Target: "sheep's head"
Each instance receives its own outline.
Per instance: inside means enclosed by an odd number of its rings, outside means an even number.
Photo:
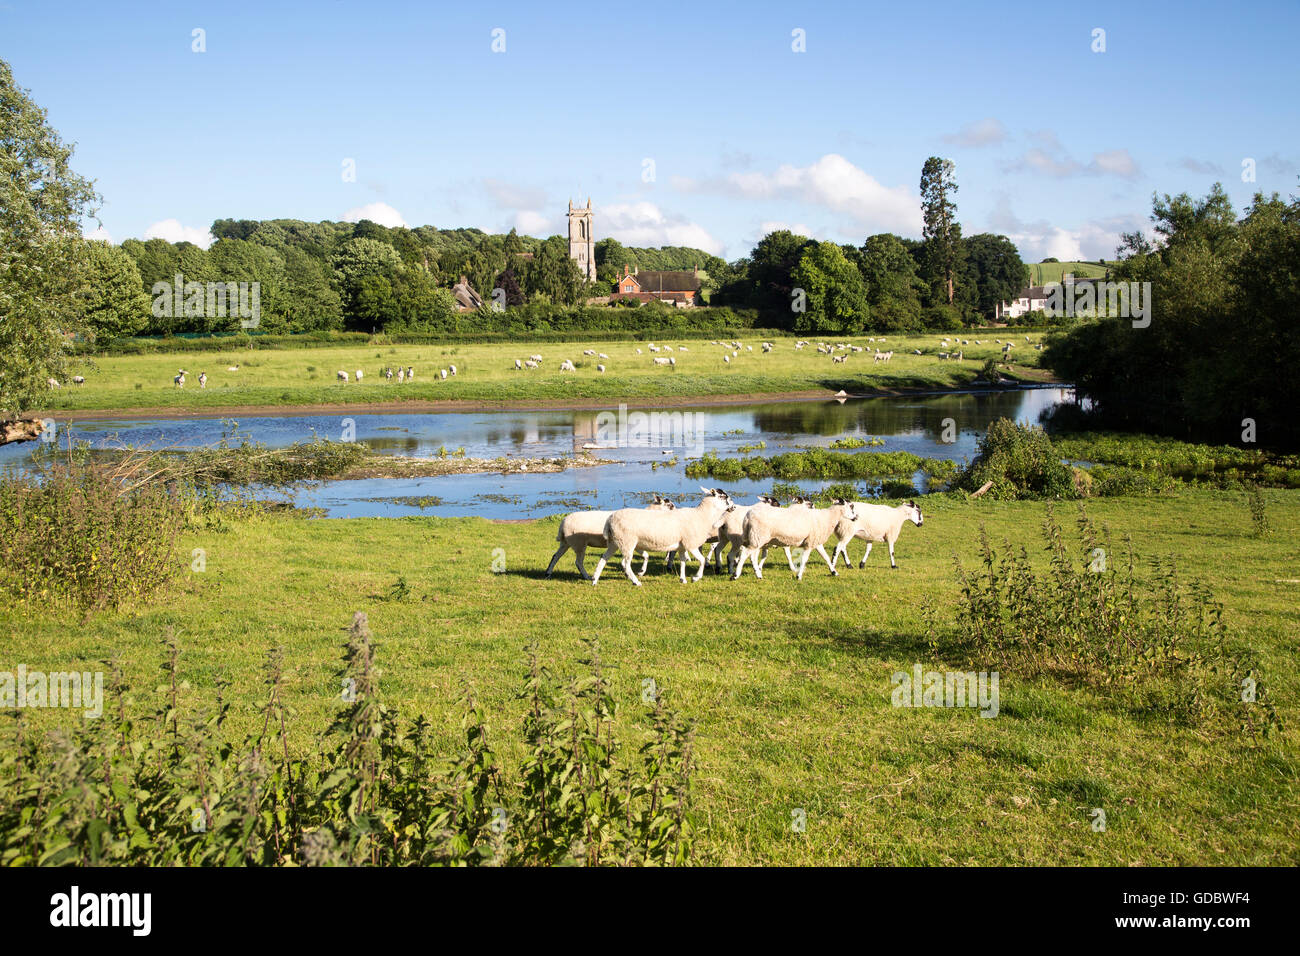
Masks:
[[[923,522],[923,517],[921,511],[914,501],[909,501],[904,505],[908,510],[906,517],[913,521],[917,526],[921,526]]]
[[[856,522],[858,518],[854,503],[847,499],[837,498],[833,500],[833,505],[842,509],[842,515],[841,520],[845,520],[849,522]]]

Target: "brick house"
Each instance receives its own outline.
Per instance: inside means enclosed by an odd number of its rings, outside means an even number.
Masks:
[[[635,299],[643,303],[658,301],[681,308],[689,308],[702,304],[701,285],[696,266],[690,271],[648,271],[632,270],[625,264],[624,273],[617,281],[617,290],[610,298],[611,303],[624,299]]]

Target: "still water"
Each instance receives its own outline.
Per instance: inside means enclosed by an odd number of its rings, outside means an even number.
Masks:
[[[910,452],[925,457],[970,458],[986,425],[1000,417],[1036,424],[1043,412],[1072,397],[1071,390],[1053,387],[1001,391],[882,397],[823,402],[789,402],[663,409],[681,415],[667,435],[638,435],[634,406],[627,415],[629,440],[621,445],[613,439],[617,410],[513,410],[410,414],[284,415],[238,418],[238,434],[275,448],[319,436],[341,441],[350,422],[357,440],[384,454],[422,458],[463,448],[468,458],[557,457],[591,448],[592,454],[618,463],[549,474],[474,474],[412,479],[374,479],[324,482],[296,494],[298,506],[321,508],[328,517],[388,516],[419,514],[442,516],[475,515],[501,519],[533,518],[575,509],[639,506],[647,495],[657,492],[686,502],[701,484],[684,476],[685,460],[711,450],[724,457],[742,454],[742,445],[766,456],[807,447],[824,447],[842,437],[883,438],[885,444],[861,450]],[[215,444],[233,426],[229,420],[198,418],[78,422],[57,420],[58,441],[81,440],[102,448],[119,446],[194,447]],[[727,489],[746,503],[771,488],[771,480],[728,482]],[[31,445],[0,446],[0,466],[20,465],[31,455]],[[807,491],[823,487],[826,482],[799,482]],[[943,442],[945,426],[956,441]]]

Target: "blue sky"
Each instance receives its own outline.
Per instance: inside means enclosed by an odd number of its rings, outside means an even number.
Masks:
[[[594,200],[597,234],[637,245],[697,245],[734,260],[769,229],[785,226],[821,238],[858,243],[876,231],[919,235],[918,179],[924,158],[940,154],[956,161],[959,215],[968,234],[989,230],[1010,235],[1028,259],[1110,256],[1120,231],[1146,226],[1153,191],[1203,193],[1218,179],[1240,208],[1257,191],[1300,192],[1300,72],[1293,47],[1300,24],[1300,2],[1043,4],[773,2],[652,4],[319,2],[315,3],[71,3],[0,0],[0,54],[76,151],[74,166],[103,193],[102,227],[113,240],[154,235],[202,242],[214,218],[376,219],[387,224],[467,226],[547,235],[562,231],[567,199]],[[1256,182],[1241,181],[1245,159],[1254,159]],[[203,29],[206,52],[193,52],[193,30]],[[497,28],[504,30],[504,53],[491,49]],[[1093,52],[1097,28],[1105,31],[1105,52]],[[346,161],[355,162],[355,181],[344,181]],[[796,30],[803,31],[805,52],[794,52]]]

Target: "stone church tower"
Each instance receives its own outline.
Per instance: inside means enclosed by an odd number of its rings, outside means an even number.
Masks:
[[[575,207],[570,198],[568,207],[569,254],[577,263],[579,271],[588,281],[595,281],[596,275],[591,199],[589,198],[585,207]]]

